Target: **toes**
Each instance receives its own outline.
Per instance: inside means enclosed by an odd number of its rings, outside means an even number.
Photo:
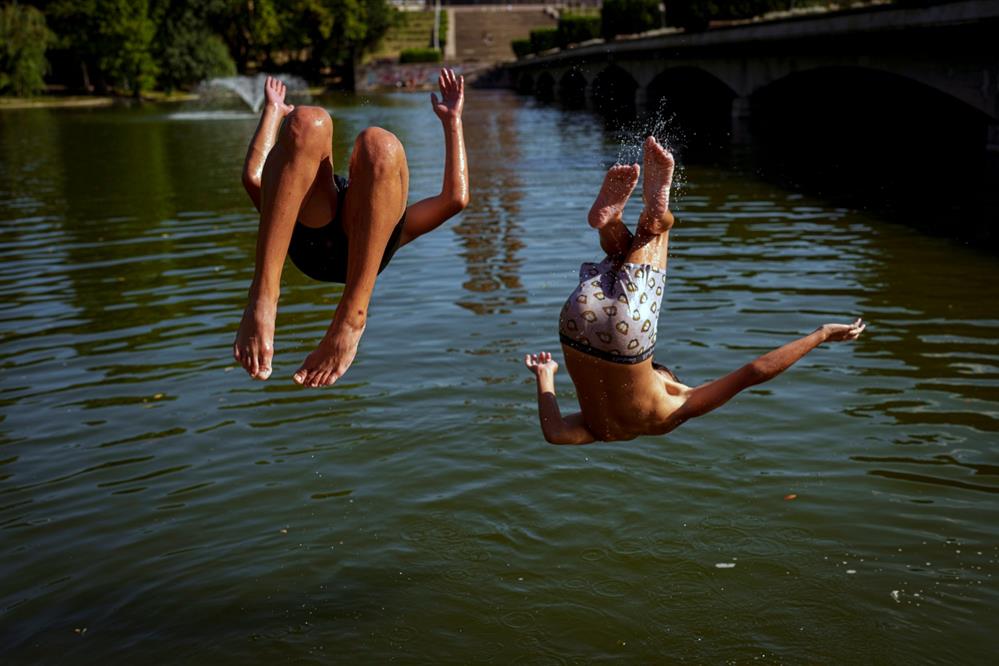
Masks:
[[[307,371],[303,368],[301,368],[293,374],[293,379],[296,383],[300,385],[304,385],[307,377]]]

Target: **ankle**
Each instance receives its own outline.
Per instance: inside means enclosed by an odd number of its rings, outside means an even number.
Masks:
[[[280,291],[254,287],[250,289],[248,296],[248,306],[255,308],[275,308],[278,302]]]
[[[663,227],[670,228],[674,222],[674,217],[668,208],[662,212],[657,211],[651,212],[646,208],[641,213],[639,217],[639,225],[651,225],[654,227]]]
[[[367,309],[350,303],[341,302],[337,308],[330,326],[330,332],[343,328],[356,331],[361,331],[366,327],[367,313]]]

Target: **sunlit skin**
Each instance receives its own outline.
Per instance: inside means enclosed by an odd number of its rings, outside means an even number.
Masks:
[[[332,385],[350,368],[365,328],[369,303],[383,253],[395,227],[405,211],[406,217],[398,245],[402,246],[438,227],[468,206],[470,191],[462,122],[464,79],[445,67],[438,78],[440,95],[430,94],[431,108],[442,123],[446,153],[441,193],[407,206],[409,173],[404,148],[394,135],[380,128],[370,127],[357,136],[349,162],[349,184],[343,208],[343,229],[350,243],[344,290],[325,335],[293,375],[294,382],[311,388]],[[285,102],[286,86],[270,76],[265,83],[266,104],[245,158],[242,178],[246,192],[260,213],[254,275],[233,348],[234,357],[253,379],[265,380],[272,375],[275,325],[282,272],[296,220],[307,227],[319,228],[334,218],[339,196],[333,183],[332,121],[325,109],[310,106],[296,107]]]
[[[554,380],[559,366],[548,351],[525,355],[524,364],[536,378],[539,419],[545,439],[552,444],[577,445],[600,441],[630,440],[640,436],[666,434],[691,419],[705,414],[721,406],[742,390],[774,378],[822,343],[856,340],[867,326],[860,318],[849,324],[824,324],[811,333],[771,351],[721,378],[693,387],[680,383],[665,370],[655,368],[651,358],[633,365],[609,362],[562,344],[566,366],[576,389],[580,411],[563,417],[557,401]],[[671,154],[651,136],[644,144],[643,208],[634,237],[625,225],[621,216],[625,204],[637,184],[640,168],[638,164],[613,166],[608,172],[588,218],[590,225],[599,231],[601,247],[607,255],[623,262],[649,264],[666,271],[668,239],[674,220],[668,209],[674,162]]]

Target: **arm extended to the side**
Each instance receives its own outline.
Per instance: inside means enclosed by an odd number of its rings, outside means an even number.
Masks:
[[[824,324],[810,334],[775,349],[719,379],[703,384],[692,389],[682,407],[671,416],[676,425],[695,417],[703,415],[723,405],[738,393],[747,388],[773,379],[818,346],[824,342],[856,340],[866,328],[866,324],[859,318],[850,324]]]
[[[705,414],[723,405],[741,391],[774,378],[821,344],[825,342],[856,340],[867,326],[860,318],[850,324],[825,324],[810,334],[793,341],[763,355],[734,371],[718,379],[693,388],[682,387],[683,403],[672,412],[665,423],[649,424],[648,434],[669,432],[688,420]],[[597,439],[587,427],[581,412],[562,417],[555,393],[554,378],[559,366],[547,352],[525,355],[524,363],[536,377],[538,409],[542,431],[548,443],[575,445],[592,443]]]
[[[554,386],[554,376],[558,369],[558,365],[547,351],[536,354],[525,355],[525,365],[536,376],[538,409],[541,426],[546,441],[553,444],[568,445],[578,445],[591,443],[597,440],[586,427],[581,413],[575,413],[563,418],[559,408]]]

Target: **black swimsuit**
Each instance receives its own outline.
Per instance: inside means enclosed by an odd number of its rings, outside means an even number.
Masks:
[[[334,184],[337,190],[337,209],[333,219],[323,227],[313,228],[296,222],[288,253],[296,267],[306,275],[320,281],[346,283],[348,252],[348,239],[342,227],[342,213],[348,185],[347,179],[334,174]],[[385,249],[379,269],[379,273],[386,267],[399,246],[402,231],[406,217],[405,212],[394,229]]]

